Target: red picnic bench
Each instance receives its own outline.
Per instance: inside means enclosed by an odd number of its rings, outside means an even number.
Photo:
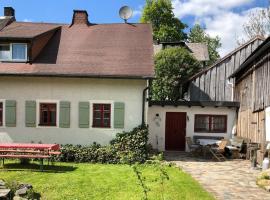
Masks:
[[[10,158],[25,159],[36,159],[34,158],[40,159],[41,165],[41,170],[43,170],[43,159],[48,159],[48,160],[54,155],[59,155],[61,154],[60,149],[60,145],[58,144],[47,144],[19,143],[0,143],[0,158],[2,158],[3,162],[3,167],[4,165],[4,160],[5,158],[12,159]]]

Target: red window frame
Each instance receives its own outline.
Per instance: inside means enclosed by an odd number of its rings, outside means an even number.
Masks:
[[[195,115],[194,128],[194,132],[214,133],[226,133],[227,131],[227,115],[209,115],[201,114],[197,114]],[[198,127],[198,121],[202,119],[203,118],[207,118],[208,122],[208,130]],[[213,118],[221,118],[224,123],[222,128],[214,128],[214,122]]]
[[[95,103],[97,104],[93,104],[93,122],[92,127],[99,128],[110,128],[111,126],[111,104],[101,104]],[[108,115],[107,117],[105,116],[106,114]],[[107,119],[107,123],[105,122]]]
[[[3,102],[0,102],[0,126],[3,126]]]
[[[56,126],[57,116],[57,104],[55,103],[40,103],[40,107],[39,105],[40,111],[39,115],[40,119],[40,126]],[[45,113],[47,113],[46,115],[45,117]]]

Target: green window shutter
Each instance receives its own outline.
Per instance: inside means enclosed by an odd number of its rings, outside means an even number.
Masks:
[[[59,123],[59,127],[64,128],[70,128],[70,102],[64,101],[60,101],[60,108]]]
[[[82,128],[89,128],[89,102],[79,102],[79,127]]]
[[[14,100],[6,100],[5,105],[5,122],[7,127],[15,127],[16,125],[16,101]]]
[[[121,102],[115,102],[114,105],[114,128],[124,128],[124,124],[125,112],[125,104]]]
[[[25,126],[28,127],[35,127],[36,125],[36,102],[34,101],[26,101],[25,104]]]

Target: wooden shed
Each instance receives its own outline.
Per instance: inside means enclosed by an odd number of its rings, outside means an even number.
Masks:
[[[219,60],[214,64],[204,69],[200,72],[196,74],[188,80],[187,93],[187,98],[191,101],[233,101],[233,90],[234,78],[229,78],[239,67],[248,57],[264,40],[264,38],[257,36],[246,43],[242,45],[224,57]]]
[[[270,130],[266,130],[267,125],[266,122],[266,111],[270,105],[270,38],[268,38],[253,52],[232,76],[229,78],[235,78],[235,85],[234,100],[240,102],[240,105],[238,113],[237,131],[237,135],[245,137],[250,138],[252,142],[261,143],[262,145],[262,150],[264,150],[265,144],[267,142],[269,142]]]

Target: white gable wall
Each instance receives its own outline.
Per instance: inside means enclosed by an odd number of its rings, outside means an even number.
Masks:
[[[5,100],[16,100],[16,114],[17,120],[16,127],[0,127],[0,138],[5,141],[0,142],[29,142],[56,143],[65,144],[69,143],[74,144],[89,144],[96,142],[103,145],[108,144],[117,132],[128,131],[141,124],[142,106],[142,93],[147,84],[146,80],[133,80],[111,79],[69,78],[29,77],[0,77],[0,99]],[[41,101],[55,102],[64,101],[69,101],[71,104],[70,117],[70,128],[48,127],[25,127],[25,100],[35,100],[37,103]],[[111,123],[112,128],[92,128],[92,103],[112,103]],[[125,129],[114,129],[113,126],[113,102],[125,102]],[[90,128],[79,128],[78,115],[78,105],[80,101],[90,101]],[[40,123],[38,119],[36,124]],[[40,118],[37,114],[37,119]]]
[[[152,106],[148,108],[148,120],[150,136],[149,135],[150,141],[154,149],[157,149],[161,151],[165,151],[165,131],[166,123],[165,125],[166,116],[166,112],[187,112],[186,129],[186,136],[193,138],[194,135],[203,136],[218,136],[226,138],[231,138],[232,130],[236,122],[236,108],[218,107],[208,107],[192,106],[194,107],[180,106],[176,107],[172,106]],[[223,115],[227,115],[227,133],[194,133],[194,126],[195,114],[204,114]],[[159,114],[159,117],[156,117],[156,114]],[[187,146],[186,149],[187,151]]]

